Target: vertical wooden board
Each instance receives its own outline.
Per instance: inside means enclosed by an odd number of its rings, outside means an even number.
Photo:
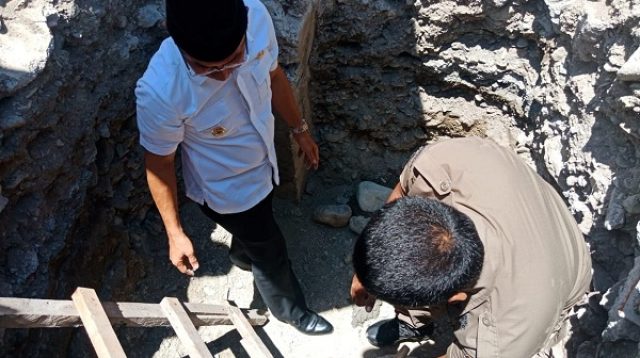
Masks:
[[[81,320],[99,358],[107,357],[111,358],[122,357],[126,358],[126,355],[113,329],[104,309],[101,304],[94,290],[89,288],[78,287],[72,295],[72,299],[79,313]]]
[[[162,309],[168,319],[181,342],[184,344],[190,357],[195,358],[213,358],[206,345],[199,335],[196,329],[185,310],[177,298],[173,297],[166,297],[159,303]]]
[[[240,342],[252,358],[260,357],[269,358],[273,358],[271,353],[254,330],[251,324],[238,307],[232,305],[228,305],[229,317],[240,334],[244,339]]]

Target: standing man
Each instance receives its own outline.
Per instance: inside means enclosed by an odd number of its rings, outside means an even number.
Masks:
[[[196,0],[190,1],[166,0],[167,27],[170,37],[163,41],[136,87],[137,117],[141,144],[145,149],[145,164],[149,188],[160,213],[168,236],[170,261],[183,273],[192,275],[199,265],[190,239],[183,231],[179,216],[175,170],[175,155],[177,147],[181,144],[183,173],[187,196],[199,204],[205,214],[233,235],[229,259],[238,266],[253,272],[256,285],[263,299],[275,317],[292,325],[305,334],[326,334],[334,329],[329,322],[308,308],[298,282],[291,268],[285,241],[272,213],[273,183],[278,184],[279,180],[274,141],[274,120],[272,106],[287,123],[309,166],[317,169],[319,159],[318,148],[297,106],[286,75],[278,65],[278,47],[272,21],[265,6],[257,0]]]
[[[373,324],[367,331],[368,341],[377,346],[392,345],[404,340],[421,340],[428,336],[445,348],[447,357],[563,357],[569,313],[588,290],[591,277],[590,255],[580,230],[558,193],[511,151],[488,140],[476,138],[464,138],[444,141],[425,147],[416,153],[405,167],[387,205],[372,218],[355,245],[353,261],[355,270],[351,293],[356,304],[370,308],[376,297],[395,305],[398,317]]]

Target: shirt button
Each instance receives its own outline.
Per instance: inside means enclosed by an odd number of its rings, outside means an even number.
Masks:
[[[440,189],[443,191],[447,191],[451,188],[450,187],[449,181],[441,181],[440,184]]]
[[[492,324],[491,325],[491,320],[487,317],[483,317],[482,319],[482,323],[486,326],[490,327]]]

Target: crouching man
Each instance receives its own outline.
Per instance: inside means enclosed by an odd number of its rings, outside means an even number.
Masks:
[[[438,343],[439,337],[449,337],[450,341],[444,343],[447,357],[563,357],[568,330],[568,321],[572,308],[588,290],[591,278],[591,262],[588,248],[574,219],[556,191],[508,149],[499,146],[491,141],[477,138],[447,140],[425,147],[416,153],[405,167],[387,205],[372,218],[355,245],[353,259],[355,272],[350,293],[357,305],[371,307],[377,297],[396,306],[397,318],[378,322],[367,329],[367,339],[376,346],[392,345],[402,341],[432,338]]]

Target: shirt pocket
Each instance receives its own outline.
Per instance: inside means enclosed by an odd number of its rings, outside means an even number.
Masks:
[[[270,63],[269,59],[270,57],[269,53],[266,48],[265,50],[260,51],[255,62],[256,62],[251,71],[251,76],[258,97],[262,103],[266,102],[271,100],[270,82]]]
[[[196,137],[202,140],[218,140],[230,136],[235,130],[234,123],[230,117],[230,111],[225,105],[219,104],[221,105],[208,106],[187,122],[194,129],[194,133]]]
[[[488,310],[480,314],[478,325],[477,348],[477,357],[500,357],[497,327],[497,322],[489,310]]]

